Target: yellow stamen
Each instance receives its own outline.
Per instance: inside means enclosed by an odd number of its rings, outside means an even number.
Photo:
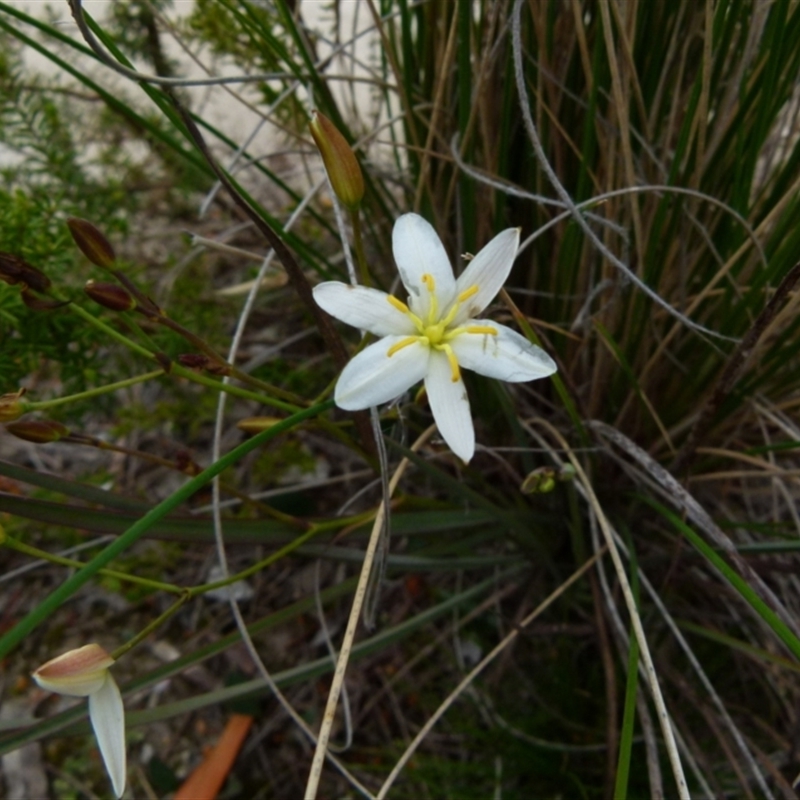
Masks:
[[[475,295],[479,291],[479,287],[477,285],[473,285],[468,289],[460,293],[457,298],[459,303],[462,303],[469,298]]]
[[[388,349],[387,353],[387,357],[390,357],[400,350],[418,341],[420,337],[415,336],[411,336],[405,338]]]
[[[421,276],[422,283],[423,282],[431,293],[435,293],[435,282],[434,277],[430,274],[426,273]]]
[[[398,310],[404,313],[408,314],[409,310],[408,306],[397,298],[393,296],[387,294],[387,299],[390,304]]]
[[[457,382],[460,378],[460,368],[457,360],[450,345],[446,344],[442,344],[436,349],[441,349],[445,354],[448,360],[451,370],[451,382]]]
[[[476,326],[467,326],[463,329],[465,333],[476,334],[480,334],[497,335],[498,331],[494,328],[490,326]]]

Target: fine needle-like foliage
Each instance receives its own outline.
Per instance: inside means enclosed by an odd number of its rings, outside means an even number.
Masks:
[[[351,0],[345,3],[238,0],[118,0],[98,19],[79,0],[57,1],[40,13],[0,0],[0,660],[4,667],[0,743],[5,791],[16,796],[188,796],[212,767],[219,797],[513,798],[794,797],[800,656],[798,610],[800,337],[800,4],[735,0]],[[26,748],[25,774],[6,756]]]

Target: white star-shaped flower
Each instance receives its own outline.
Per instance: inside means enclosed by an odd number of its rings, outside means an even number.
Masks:
[[[314,299],[328,313],[346,323],[382,337],[354,357],[343,370],[335,389],[335,403],[345,410],[359,410],[391,401],[422,379],[439,432],[454,453],[467,463],[474,453],[475,438],[468,398],[461,374],[461,367],[508,382],[521,382],[549,376],[556,371],[556,364],[545,352],[508,327],[486,319],[476,319],[500,290],[512,267],[518,247],[520,229],[508,229],[495,236],[473,259],[456,280],[443,245],[431,225],[419,215],[408,213],[397,219],[393,231],[393,253],[408,296],[407,304],[379,290],[329,281],[314,287]]]
[[[124,709],[120,691],[108,669],[116,662],[98,644],[90,644],[63,654],[39,667],[32,676],[40,687],[62,695],[89,698],[89,716],[116,798],[122,797],[126,780],[126,755]]]

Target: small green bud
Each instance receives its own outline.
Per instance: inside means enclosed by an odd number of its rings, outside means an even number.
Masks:
[[[555,488],[556,482],[556,470],[552,467],[545,466],[537,468],[528,474],[521,485],[521,491],[525,494],[530,494],[549,493]]]
[[[88,280],[84,287],[84,292],[93,300],[100,305],[114,311],[131,311],[137,307],[137,303],[127,290],[117,284],[106,282],[99,282],[92,280]]]
[[[11,422],[22,416],[26,411],[25,405],[19,400],[26,392],[26,388],[21,388],[17,392],[0,395],[0,422]]]
[[[555,487],[557,481],[564,482],[574,479],[576,471],[572,464],[565,464],[557,469],[550,466],[545,466],[537,468],[527,475],[520,488],[522,492],[526,494],[543,493],[550,493]]]
[[[39,444],[55,442],[70,435],[70,430],[60,423],[49,420],[24,420],[6,425],[6,430],[13,435],[23,440]]]
[[[349,210],[354,210],[359,207],[365,191],[363,176],[357,159],[350,145],[330,120],[317,111],[313,111],[310,126],[311,133],[322,157],[332,187],[339,201]]]
[[[80,218],[70,217],[66,220],[71,234],[77,246],[87,258],[95,265],[105,269],[111,269],[114,265],[116,258],[112,245],[101,231],[91,222]]]

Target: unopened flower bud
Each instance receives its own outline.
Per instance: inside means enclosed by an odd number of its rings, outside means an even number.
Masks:
[[[70,435],[70,430],[60,423],[50,420],[24,420],[6,425],[6,430],[13,435],[23,440],[39,444],[56,442],[65,437]]]
[[[237,428],[248,433],[255,434],[268,429],[281,422],[281,418],[263,416],[257,417],[244,418],[237,423]]]
[[[115,253],[112,246],[106,237],[93,223],[80,218],[70,217],[66,220],[71,234],[77,246],[88,259],[94,264],[105,269],[112,269],[116,260]]]
[[[22,388],[17,392],[0,395],[0,422],[11,422],[22,416],[26,411],[25,406],[20,399],[25,393],[26,389]]]
[[[41,292],[45,292],[51,287],[51,281],[42,271],[34,267],[18,256],[12,253],[0,252],[0,279],[10,285],[23,284],[31,289]]]
[[[322,157],[331,185],[339,201],[350,210],[358,209],[364,194],[365,187],[360,165],[351,147],[333,123],[317,111],[313,111],[309,128]]]
[[[213,375],[224,376],[231,374],[231,366],[220,361],[201,354],[181,354],[178,358],[179,363],[185,367],[199,371],[206,371]]]
[[[89,716],[104,763],[111,779],[115,796],[120,799],[124,791],[126,779],[126,750],[124,708],[121,694],[109,670],[115,660],[100,646],[93,643],[70,651],[47,662],[33,673],[34,680],[43,689],[67,696],[89,697]]]
[[[51,311],[62,307],[69,304],[69,301],[59,301],[49,298],[40,296],[25,286],[21,293],[21,298],[26,306],[33,311]]]
[[[114,311],[130,311],[136,308],[137,303],[127,290],[117,284],[108,282],[101,282],[90,280],[84,285],[84,292],[93,300],[100,305]]]

